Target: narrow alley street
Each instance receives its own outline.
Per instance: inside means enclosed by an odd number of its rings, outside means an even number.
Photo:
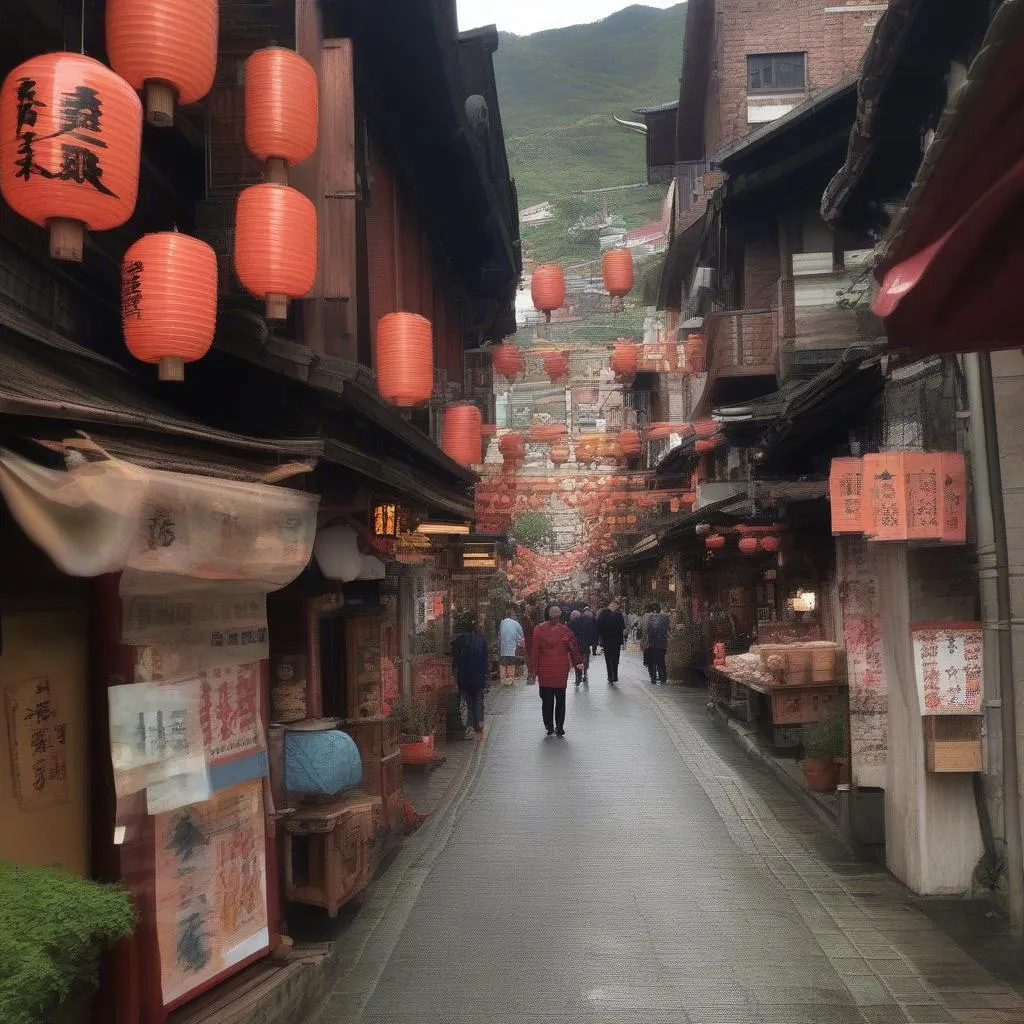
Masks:
[[[1024,1000],[967,955],[882,868],[858,862],[714,723],[705,706],[707,691],[649,687],[637,655],[624,660],[621,687],[610,690],[596,658],[589,691],[568,692],[567,739],[545,738],[535,687],[494,694],[486,742],[473,753],[467,776],[377,883],[343,943],[349,958],[315,1024],[402,1024],[440,1022],[577,1022],[668,1024],[822,1024],[967,1021],[977,1024],[1024,1022]]]

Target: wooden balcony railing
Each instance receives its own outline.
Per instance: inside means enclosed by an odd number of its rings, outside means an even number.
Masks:
[[[704,327],[708,370],[718,378],[734,376],[778,375],[780,324],[779,310],[773,309],[716,311],[707,317]]]

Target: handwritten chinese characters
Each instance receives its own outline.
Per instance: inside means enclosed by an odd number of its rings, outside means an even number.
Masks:
[[[847,458],[839,458],[832,461],[829,479],[829,497],[831,509],[832,532],[836,534],[847,533],[859,533],[863,531],[862,514],[862,479],[863,463],[861,459]]]
[[[17,85],[16,135],[18,144],[15,166],[15,176],[28,182],[33,175],[88,186],[105,195],[117,197],[103,181],[102,155],[108,144],[103,138],[103,103],[97,89],[82,84],[60,94],[59,108],[52,110],[39,98],[37,80],[22,76]],[[39,145],[60,139],[56,159],[41,161],[38,156]],[[54,130],[40,134],[40,117],[47,121]]]
[[[915,668],[922,713],[926,715],[951,714],[977,714],[982,712],[983,669],[982,628],[980,623],[918,623],[911,626]]]
[[[261,782],[247,782],[216,793],[211,800],[156,816],[156,912],[163,1001],[165,1005],[183,998],[231,966],[266,949],[269,943],[266,902],[264,813]]]
[[[34,810],[70,801],[67,761],[67,721],[60,711],[48,677],[43,676],[19,684],[6,692],[6,712],[16,794],[20,806],[25,810]]]

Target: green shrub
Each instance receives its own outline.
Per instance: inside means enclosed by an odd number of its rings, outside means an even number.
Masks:
[[[845,751],[845,716],[842,701],[836,700],[833,704],[829,716],[821,722],[805,725],[802,731],[802,741],[805,757],[842,757]]]
[[[0,859],[0,1020],[7,1024],[49,1024],[59,1017],[69,1001],[95,989],[101,953],[132,932],[135,918],[130,894],[122,888],[90,882],[54,869],[25,867]]]
[[[392,709],[392,716],[398,723],[400,734],[404,742],[417,742],[432,733],[434,726],[434,711],[427,702],[418,696],[403,697],[394,702]]]

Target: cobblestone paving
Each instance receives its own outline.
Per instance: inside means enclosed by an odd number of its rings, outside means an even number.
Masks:
[[[906,891],[876,867],[855,863],[777,783],[759,770],[710,723],[702,692],[650,687],[637,658],[625,660],[620,688],[610,689],[597,665],[589,691],[570,692],[565,740],[544,737],[536,688],[523,687],[494,709],[487,741],[466,760],[461,789],[406,846],[395,865],[375,887],[355,927],[346,935],[346,955],[336,989],[316,1018],[316,1024],[687,1024],[944,1024],[1024,1024],[1024,1000],[971,959],[909,902]]]

